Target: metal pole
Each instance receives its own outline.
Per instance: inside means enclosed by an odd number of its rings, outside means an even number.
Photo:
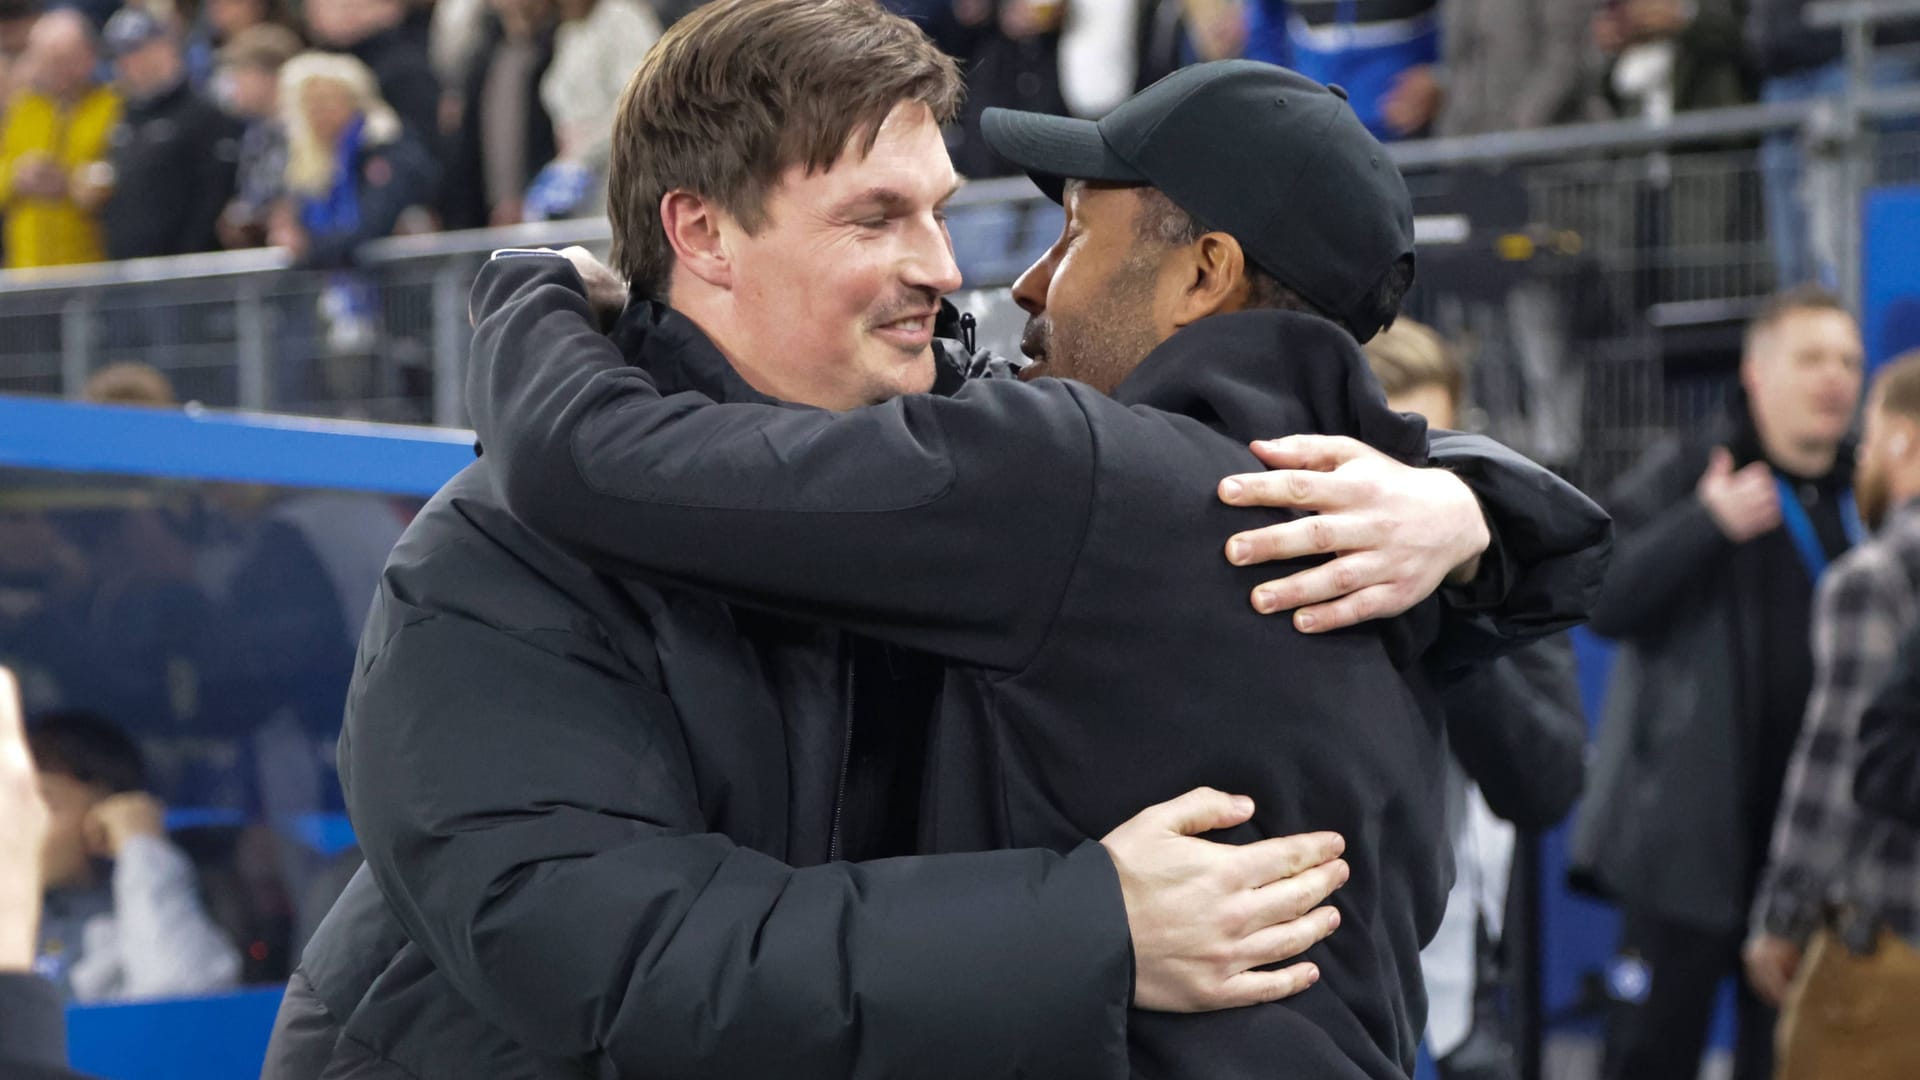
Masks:
[[[1839,222],[1837,284],[1840,295],[1851,311],[1859,312],[1863,293],[1863,228],[1865,193],[1873,182],[1872,148],[1875,136],[1865,122],[1861,105],[1872,89],[1872,26],[1869,12],[1853,11],[1842,29],[1847,80],[1841,103],[1842,203]]]
[[[250,276],[241,279],[236,292],[235,321],[235,339],[237,394],[240,408],[266,412],[273,401],[272,380],[268,362],[268,317],[261,276]]]
[[[90,290],[75,290],[61,306],[61,384],[63,397],[80,398],[90,373],[93,354],[93,324],[94,304]]]
[[[458,427],[466,426],[464,402],[465,361],[470,329],[466,306],[467,278],[464,260],[448,259],[435,273],[432,290],[432,363],[433,367],[432,418],[436,425]]]

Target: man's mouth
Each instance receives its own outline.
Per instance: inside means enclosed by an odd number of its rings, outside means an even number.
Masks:
[[[931,343],[937,311],[930,310],[880,324],[874,330],[875,334],[901,348],[917,351],[926,347]]]

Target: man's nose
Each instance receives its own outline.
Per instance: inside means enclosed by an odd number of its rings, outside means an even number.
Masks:
[[[932,230],[922,232],[908,270],[907,283],[913,287],[931,290],[943,296],[959,290],[963,283],[963,277],[955,259],[951,239],[946,230],[936,222]]]
[[[1017,304],[1030,316],[1039,316],[1045,312],[1047,294],[1051,284],[1052,266],[1049,257],[1043,257],[1022,273],[1013,286],[1012,295]]]

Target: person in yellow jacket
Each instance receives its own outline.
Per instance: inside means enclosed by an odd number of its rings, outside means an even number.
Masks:
[[[111,168],[106,164],[111,134],[120,118],[121,102],[113,89],[95,81],[99,57],[94,31],[85,17],[69,9],[44,14],[31,31],[25,58],[28,83],[8,107],[0,127],[0,204],[5,216],[5,263],[8,268],[44,267],[104,260],[105,250],[97,213],[112,188]]]

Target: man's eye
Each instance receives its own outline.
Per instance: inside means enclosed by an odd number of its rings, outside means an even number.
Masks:
[[[859,227],[867,229],[883,229],[890,223],[888,218],[881,217],[860,220],[856,223]]]

